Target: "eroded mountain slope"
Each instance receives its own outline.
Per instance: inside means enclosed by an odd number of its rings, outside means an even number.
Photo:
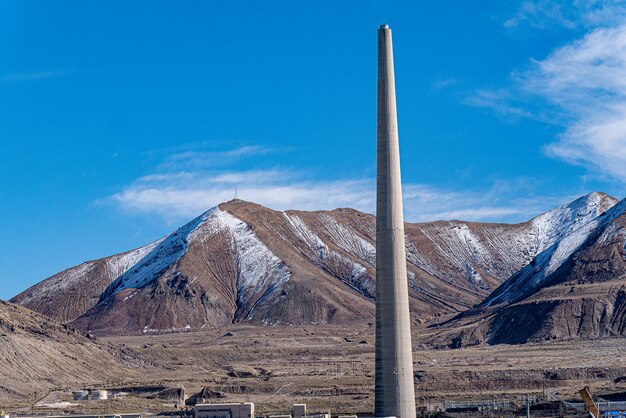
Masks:
[[[314,212],[294,211],[275,211],[252,203],[235,200],[208,211],[162,240],[134,252],[86,263],[53,276],[19,295],[13,301],[87,330],[116,334],[203,328],[248,321],[260,325],[361,321],[373,318],[375,291],[375,220],[373,216],[350,209]],[[482,300],[512,274],[565,234],[592,220],[615,203],[615,199],[601,193],[592,193],[521,224],[513,225],[445,221],[406,225],[410,303],[415,319],[421,322],[446,314],[464,311]],[[113,262],[122,265],[117,276],[104,268]]]
[[[435,327],[436,333],[427,340],[437,345],[468,345],[486,342],[490,344],[509,343],[519,343],[552,339],[566,339],[626,336],[626,199],[600,216],[565,235],[541,253],[527,266],[514,275],[495,291],[478,307],[460,315],[453,320]]]
[[[81,315],[97,303],[102,294],[115,279],[120,276],[150,253],[159,242],[157,241],[146,246],[124,253],[97,260],[86,262],[58,273],[38,283],[11,299],[12,302],[48,316],[60,322],[69,322]]]
[[[28,399],[38,392],[61,386],[80,387],[81,385],[98,384],[111,380],[136,376],[155,367],[137,353],[124,347],[116,347],[90,339],[68,326],[59,324],[40,314],[7,302],[0,301],[0,387],[0,399]]]

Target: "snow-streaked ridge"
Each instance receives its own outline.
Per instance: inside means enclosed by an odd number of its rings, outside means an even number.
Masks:
[[[215,207],[177,230],[164,239],[148,254],[114,282],[101,297],[101,301],[124,289],[138,289],[169,272],[175,275],[177,264],[187,251],[189,245],[196,241],[203,242],[210,240],[219,233],[226,232],[229,237],[237,272],[237,306],[244,306],[251,301],[257,300],[249,311],[248,320],[253,318],[255,308],[268,295],[279,289],[290,279],[291,271],[254,233],[249,225],[227,212]],[[126,297],[124,301],[132,299],[134,293]]]
[[[255,307],[268,295],[282,287],[291,278],[291,271],[254,233],[249,225],[225,211],[216,208],[207,223],[207,228],[215,232],[227,229],[231,238],[231,245],[235,251],[236,257],[237,273],[238,305],[245,304],[257,295],[261,295],[251,309],[247,319],[253,319]]]
[[[458,221],[450,221],[425,225],[419,231],[431,242],[434,252],[426,253],[407,236],[406,243],[407,258],[409,262],[426,272],[445,281],[452,281],[446,272],[440,268],[442,260],[450,268],[465,275],[469,284],[474,287],[481,287],[486,286],[482,276],[475,268],[480,268],[492,276],[498,277],[502,274],[498,270],[498,265],[512,264],[514,260],[522,259],[529,251],[527,240],[522,237],[522,231],[511,232],[502,227],[501,234],[476,227],[472,230],[468,224]],[[502,259],[510,259],[508,264]]]
[[[599,230],[626,211],[626,198],[605,212],[585,222],[577,222],[577,227],[570,230],[569,234],[562,237],[542,252],[527,266],[514,275],[498,289],[484,302],[481,306],[491,306],[499,304],[515,302],[541,288],[548,277],[553,273],[583,245],[595,231]],[[612,229],[608,228],[604,233],[610,233]]]
[[[283,212],[283,215],[289,223],[292,229],[305,245],[305,254],[311,261],[368,298],[372,298],[375,290],[375,284],[368,277],[366,267],[331,249],[299,216]],[[349,253],[375,263],[375,248],[352,232],[337,240],[339,245]],[[339,231],[347,232],[347,228],[340,226],[331,216],[324,216],[325,226],[327,232],[336,239]]]
[[[551,246],[556,242],[589,222],[617,203],[617,200],[603,193],[594,192],[581,197],[577,200],[544,213],[524,224],[520,224],[515,230],[505,227],[499,228],[495,226],[488,230],[477,225],[471,227],[465,222],[457,221],[439,222],[424,227],[420,230],[432,244],[436,252],[432,255],[421,253],[419,248],[407,237],[407,255],[408,261],[430,274],[443,280],[449,280],[445,272],[438,268],[443,260],[458,272],[464,272],[470,284],[474,286],[484,286],[483,276],[473,267],[477,267],[493,277],[502,277],[506,266],[510,267],[518,263],[517,269],[508,271],[508,275],[512,275],[516,271],[532,261],[537,255]]]
[[[348,253],[365,261],[370,265],[376,266],[376,249],[374,245],[360,236],[353,230],[340,223],[333,217],[327,214],[323,214],[319,217],[322,222],[324,229],[336,244]]]
[[[211,214],[217,210],[217,208],[213,208],[185,225],[181,227],[158,243],[151,251],[132,267],[114,281],[101,296],[100,300],[103,300],[120,291],[127,288],[139,288],[144,286],[161,275],[168,267],[175,263],[184,255],[187,250],[188,241],[190,234],[206,221]]]
[[[63,271],[37,284],[37,291],[31,294],[27,294],[19,303],[21,305],[27,304],[36,299],[44,299],[52,295],[66,291],[74,285],[80,285],[84,277],[97,265],[99,260],[85,262],[79,265]],[[112,282],[131,268],[154,249],[162,240],[161,239],[145,246],[123,253],[111,256],[104,260],[106,272],[106,276],[109,277]]]
[[[27,304],[36,299],[43,299],[50,295],[58,292],[62,292],[74,285],[79,283],[80,281],[94,265],[95,261],[88,261],[77,266],[60,272],[36,285],[37,289],[36,292],[31,293],[27,293],[25,297],[19,303],[21,306]]]
[[[117,278],[122,275],[144,258],[148,254],[153,251],[155,247],[161,243],[166,238],[162,238],[152,243],[140,248],[130,251],[119,256],[115,256],[108,258],[106,264],[111,278]]]
[[[603,193],[594,192],[581,197],[570,203],[551,210],[532,219],[530,222],[537,238],[537,253],[542,252],[559,240],[598,217],[605,211],[609,209],[619,201]]]

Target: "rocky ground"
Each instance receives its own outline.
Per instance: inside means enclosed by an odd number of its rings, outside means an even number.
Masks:
[[[178,402],[176,389],[184,386],[187,397],[204,389],[204,397],[213,402],[232,401],[254,401],[260,414],[290,411],[292,403],[307,403],[309,411],[330,409],[334,413],[372,412],[373,408],[374,328],[369,325],[360,325],[353,328],[342,326],[253,327],[240,325],[218,331],[108,338],[105,342],[119,346],[160,367],[151,367],[139,376],[136,369],[113,377],[107,374],[100,385],[91,382],[91,387],[106,387],[128,393],[124,397],[105,401],[76,402],[72,406],[61,402],[73,403],[69,389],[76,389],[69,378],[63,391],[20,400],[3,400],[0,409],[42,412],[61,411],[85,412],[124,411],[154,411],[171,410]],[[626,391],[626,346],[623,339],[601,339],[589,341],[553,342],[538,344],[482,346],[458,349],[431,349],[421,344],[419,336],[425,329],[415,328],[414,358],[418,406],[434,406],[448,400],[507,398],[518,402],[528,394],[554,399],[575,397],[578,390],[588,384],[594,393]]]

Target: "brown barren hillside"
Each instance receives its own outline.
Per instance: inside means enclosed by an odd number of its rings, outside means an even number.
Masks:
[[[432,326],[437,331],[430,341],[436,345],[462,346],[481,343],[498,344],[503,343],[512,344],[533,341],[609,337],[626,337],[626,199],[596,219],[561,239],[539,255],[526,267],[515,274],[493,293],[478,307],[460,315],[451,321]]]
[[[161,240],[132,252],[82,264],[43,281],[15,297],[12,301],[98,334],[115,335],[201,329],[239,323],[262,325],[372,322],[374,313],[375,289],[375,229],[373,216],[350,209],[327,211],[275,211],[253,203],[235,200],[210,210]],[[617,200],[601,193],[592,193],[523,223],[514,225],[445,221],[406,225],[406,239],[411,311],[416,321],[422,323],[446,315],[462,312],[479,303],[503,282],[553,243],[610,208]]]
[[[54,388],[65,386],[77,388],[83,385],[104,384],[109,380],[117,380],[140,375],[156,368],[156,363],[147,360],[136,352],[124,347],[113,346],[108,343],[95,341],[69,326],[59,324],[40,314],[4,301],[0,301],[0,399],[30,399],[37,393],[42,394]]]

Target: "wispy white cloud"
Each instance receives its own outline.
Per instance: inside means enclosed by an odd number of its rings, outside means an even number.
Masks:
[[[503,26],[510,29],[527,26],[542,30],[559,28],[576,29],[595,28],[601,26],[609,26],[621,23],[626,17],[626,1],[622,0],[534,0],[519,2],[513,13],[503,21]]]
[[[114,203],[127,210],[143,213],[157,213],[169,219],[180,219],[195,216],[211,207],[234,198],[236,193],[239,198],[277,209],[288,209],[292,208],[308,210],[327,209],[350,206],[365,211],[372,211],[375,196],[370,191],[374,186],[373,181],[363,180],[314,181],[301,180],[294,172],[276,169],[268,170],[213,172],[180,173],[152,175],[141,178],[118,193],[100,201],[100,203]]]
[[[620,26],[595,30],[579,40],[557,50],[544,60],[536,63],[523,80],[523,84],[526,89],[542,96],[547,100],[565,110],[571,119],[557,141],[547,146],[546,150],[548,154],[572,163],[585,166],[596,172],[613,176],[621,180],[626,180],[626,24]]]
[[[534,117],[534,114],[526,109],[513,98],[512,93],[509,89],[490,90],[484,89],[478,89],[470,96],[464,99],[464,103],[472,106],[489,108],[499,114],[499,116],[516,118],[523,117]]]
[[[226,166],[244,158],[256,157],[266,155],[277,151],[270,148],[253,145],[247,145],[235,148],[217,151],[187,151],[174,153],[167,157],[161,165],[160,169],[164,170],[193,169],[202,169],[207,167]]]
[[[349,207],[371,213],[375,213],[375,180],[371,178],[325,180],[315,180],[298,171],[277,168],[253,170],[217,169],[210,170],[205,167],[201,170],[161,171],[139,178],[115,194],[99,200],[98,204],[113,205],[130,212],[144,214],[157,214],[173,224],[183,222],[222,202],[233,199],[236,193],[238,198],[254,202],[278,210],[292,209],[313,210],[334,209],[340,207]],[[514,182],[494,182],[492,187],[487,191],[447,190],[428,185],[404,184],[404,207],[407,220],[414,222],[453,219],[510,222],[526,220],[546,209],[563,202],[562,198],[529,198],[523,203],[515,198],[521,189],[529,191],[537,187],[525,179],[518,179]]]
[[[540,189],[541,184],[525,178],[520,178],[506,181],[494,181],[491,187],[486,190],[447,190],[426,185],[406,184],[403,188],[404,192],[405,210],[408,221],[421,222],[439,220],[455,220],[497,222],[519,222],[527,220],[545,211],[574,199],[577,196],[561,195],[536,195],[535,190]]]
[[[503,22],[503,26],[507,28],[514,28],[524,24],[533,27],[542,29],[556,22],[565,27],[571,27],[575,26],[575,22],[568,17],[561,2],[548,0],[541,1],[524,1],[519,5],[514,14]]]
[[[603,25],[590,30],[582,37],[556,49],[543,59],[530,61],[526,69],[512,71],[509,87],[493,90],[478,90],[465,102],[470,105],[490,108],[501,116],[529,117],[562,126],[563,130],[552,143],[545,146],[546,154],[569,163],[586,167],[590,173],[619,181],[626,180],[626,3],[615,1],[577,1],[573,9],[578,10],[577,15],[568,8],[568,16],[578,16],[576,21],[588,26]],[[544,1],[528,7],[524,10],[556,16],[564,10],[560,2]]]
[[[446,88],[457,84],[460,82],[454,77],[449,77],[445,78],[441,78],[436,80],[432,85],[432,90],[436,90]]]
[[[1,77],[0,78],[0,82],[4,83],[26,81],[39,80],[52,78],[66,75],[74,71],[71,69],[60,69],[58,70],[39,71],[29,72],[19,72],[7,74]]]

